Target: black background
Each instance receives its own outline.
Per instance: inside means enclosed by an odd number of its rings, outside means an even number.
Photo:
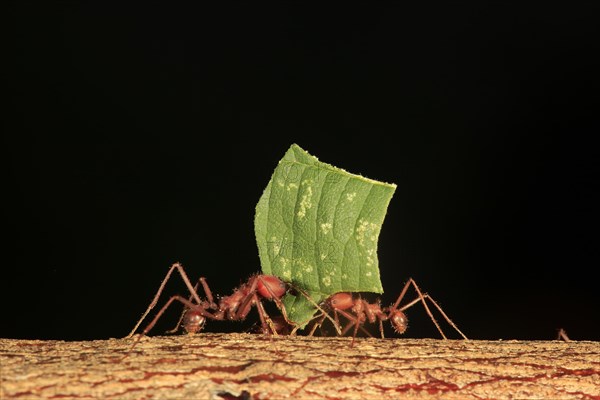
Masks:
[[[294,142],[323,160],[352,172],[399,185],[381,232],[379,254],[385,304],[393,301],[410,276],[432,295],[471,339],[554,339],[558,328],[564,328],[573,339],[600,340],[597,285],[598,253],[598,148],[592,138],[599,133],[598,8],[545,5],[530,9],[501,6],[347,6],[329,9],[304,7],[299,4],[189,8],[151,4],[129,9],[55,2],[41,7],[22,2],[11,10],[3,92],[9,103],[3,108],[4,232],[0,337],[74,340],[125,336],[142,313],[171,263],[180,260],[192,277],[206,276],[215,292],[225,294],[260,269],[253,228],[254,208],[277,162]],[[408,337],[437,336],[420,307],[411,308]],[[207,330],[248,329],[233,323],[210,323]],[[178,315],[174,309],[155,333],[162,333]],[[168,286],[168,294],[185,292],[178,279]]]

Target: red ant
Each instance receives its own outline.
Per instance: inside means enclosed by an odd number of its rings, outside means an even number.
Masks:
[[[392,306],[382,308],[379,302],[374,303],[370,303],[359,295],[358,298],[354,298],[352,294],[345,292],[336,293],[328,298],[325,302],[325,307],[333,312],[335,321],[339,324],[339,315],[342,315],[348,322],[342,331],[342,335],[346,334],[353,327],[353,341],[357,334],[359,329],[371,337],[370,333],[365,330],[363,326],[366,322],[373,323],[378,322],[381,336],[384,339],[383,322],[389,320],[396,333],[401,334],[405,332],[408,327],[408,319],[405,314],[404,311],[419,302],[422,303],[427,313],[444,339],[448,339],[447,338],[427,305],[426,299],[430,301],[437,309],[451,326],[465,339],[468,339],[451,320],[433,298],[427,294],[423,294],[415,281],[411,278],[405,285],[396,301]],[[400,307],[399,306],[407,291],[412,284],[418,295],[416,299]],[[309,335],[313,335],[316,329],[322,325],[326,315],[321,315],[320,319],[314,323]]]
[[[147,334],[154,326],[162,315],[174,301],[178,301],[186,307],[175,328],[168,332],[175,332],[181,324],[187,333],[196,333],[203,329],[207,319],[240,321],[246,318],[253,306],[256,306],[261,323],[261,332],[268,334],[278,335],[278,331],[285,332],[284,324],[293,325],[288,319],[286,311],[281,299],[288,290],[288,285],[275,276],[262,274],[254,275],[245,283],[236,289],[231,295],[222,297],[217,305],[214,300],[213,295],[204,277],[200,278],[198,283],[193,287],[181,264],[175,263],[171,267],[162,282],[154,298],[140,319],[127,337],[132,337],[144,319],[155,306],[166,284],[174,270],[178,271],[191,295],[188,300],[178,295],[172,296],[158,312],[154,318],[145,328],[142,332],[142,336]],[[261,301],[265,299],[274,301],[282,314],[283,322],[277,319],[277,324],[268,316]],[[206,295],[206,300],[201,300],[197,292],[198,284],[201,284]],[[315,306],[324,312],[317,304]],[[307,294],[301,293],[308,298]]]
[[[257,307],[263,331],[277,334],[275,327],[263,307],[262,299],[274,300],[286,320],[285,309],[280,299],[286,292],[286,286],[279,278],[269,275],[254,275],[231,294],[220,299],[219,304],[215,303],[213,295],[204,277],[199,278],[199,282],[202,286],[206,295],[206,300],[201,300],[197,292],[198,284],[193,287],[185,271],[180,263],[175,263],[171,267],[162,282],[154,298],[140,319],[127,337],[131,337],[137,330],[139,326],[149,313],[156,305],[161,294],[174,269],[178,271],[191,295],[189,300],[177,295],[171,297],[141,333],[146,336],[169,306],[175,301],[182,303],[186,308],[176,327],[171,332],[176,331],[181,324],[187,333],[195,333],[202,330],[207,319],[218,320],[244,320],[253,306]]]

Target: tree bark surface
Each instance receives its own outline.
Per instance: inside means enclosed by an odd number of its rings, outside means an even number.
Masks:
[[[190,336],[145,337],[131,350],[134,339],[117,339],[83,342],[46,341],[0,339],[0,399],[211,399],[215,400],[302,399],[600,399],[600,342],[524,341],[468,341],[420,339],[357,339],[352,347],[350,338],[274,337],[246,334],[204,334]]]

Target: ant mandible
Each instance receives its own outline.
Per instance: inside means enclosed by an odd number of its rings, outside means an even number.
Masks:
[[[447,338],[431,311],[426,301],[429,300],[436,308],[450,325],[465,339],[468,339],[459,329],[430,295],[422,292],[414,280],[410,278],[403,288],[395,303],[391,306],[382,308],[379,302],[370,303],[359,295],[356,299],[352,294],[345,292],[336,293],[328,298],[325,302],[325,308],[333,312],[335,321],[339,324],[339,315],[343,316],[348,322],[342,331],[342,336],[353,328],[353,343],[359,329],[371,337],[369,332],[365,330],[363,326],[366,322],[373,323],[378,322],[381,337],[384,339],[383,322],[389,320],[396,333],[401,334],[405,332],[408,327],[408,320],[404,311],[421,301],[426,312],[440,333],[443,339]],[[411,286],[415,289],[418,295],[416,299],[400,307],[401,302]],[[313,325],[308,335],[312,336],[317,328],[321,326],[326,316],[322,314]]]

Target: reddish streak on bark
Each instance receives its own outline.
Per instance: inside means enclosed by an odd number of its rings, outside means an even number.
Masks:
[[[244,380],[238,381],[238,383],[243,383],[247,381],[249,381],[253,383],[264,381],[272,382],[275,381],[296,381],[296,379],[294,378],[290,378],[282,375],[274,374],[259,374],[261,375],[256,375]]]
[[[425,391],[430,394],[434,394],[442,392],[455,391],[460,389],[456,384],[450,383],[435,379],[421,384],[407,384],[398,386],[394,388],[389,387],[385,387],[378,385],[374,385],[378,388],[385,391],[391,390],[395,390],[397,392],[404,392],[412,390],[421,391]]]
[[[327,377],[338,378],[336,377],[353,376],[357,376],[362,374],[359,372],[353,372],[333,371],[328,371],[324,373]]]

